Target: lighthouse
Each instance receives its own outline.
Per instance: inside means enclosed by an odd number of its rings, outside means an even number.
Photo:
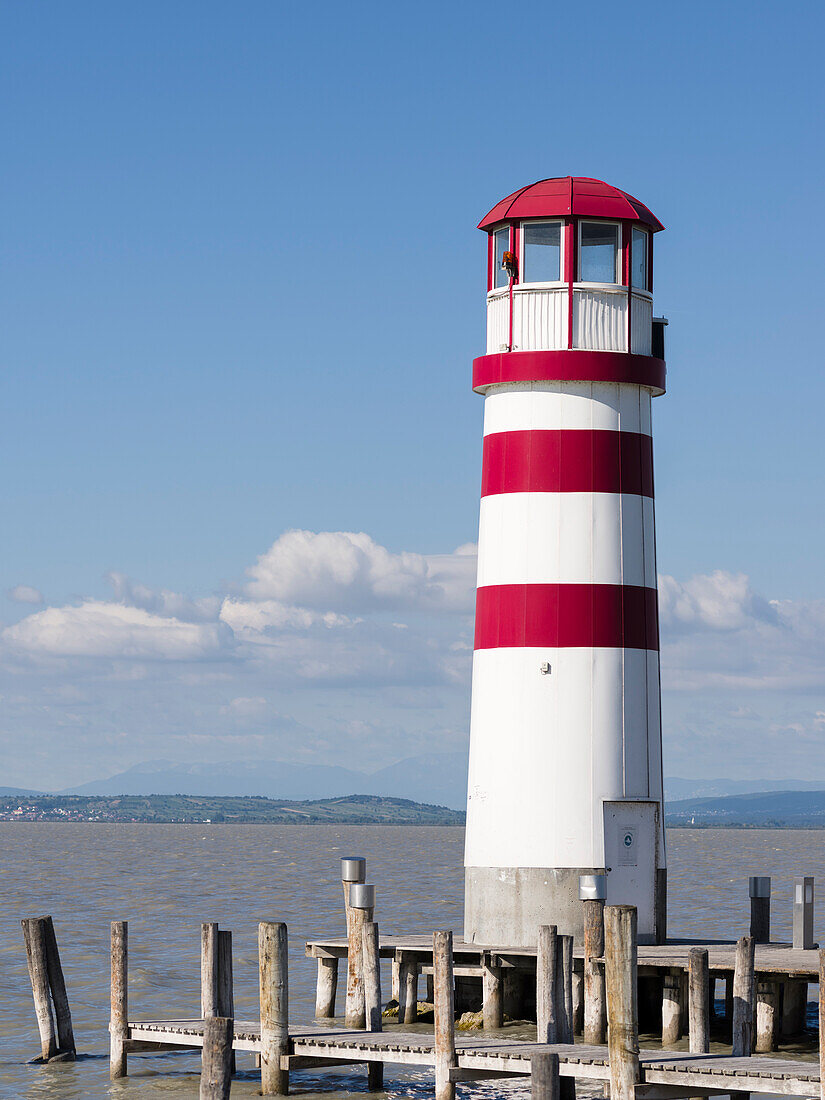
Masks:
[[[612,185],[590,178],[562,177],[535,182],[500,201],[478,225],[487,235],[487,352],[473,363],[473,389],[485,399],[465,860],[465,940],[482,944],[534,946],[540,924],[555,924],[560,932],[581,937],[580,875],[604,875],[607,903],[636,905],[640,942],[661,942],[665,935],[666,869],[662,792],[661,732],[651,402],[665,391],[664,324],[653,315],[653,239],[663,226],[645,205]]]

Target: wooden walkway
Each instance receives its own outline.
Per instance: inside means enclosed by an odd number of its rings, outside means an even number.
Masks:
[[[708,950],[710,971],[732,973],[735,965],[736,942],[689,940],[674,940],[662,945],[638,945],[638,971],[688,970],[688,955],[691,948],[702,947]],[[760,975],[817,982],[819,969],[818,950],[796,949],[786,943],[757,944],[755,951],[755,972]],[[457,939],[452,942],[456,967],[477,967],[480,974],[483,965],[501,965],[528,969],[535,965],[536,948],[468,943]],[[432,936],[382,936],[380,940],[380,957],[395,960],[401,955],[416,956],[424,967],[432,962]],[[347,957],[347,938],[307,941],[305,951],[307,957],[337,959]],[[582,958],[581,949],[574,952],[576,958]]]
[[[819,1094],[819,1063],[757,1056],[738,1058],[722,1054],[692,1054],[680,1051],[642,1050],[640,1086],[657,1086],[641,1090],[647,1097],[694,1096],[738,1092],[807,1096]],[[434,1036],[395,1029],[378,1033],[313,1026],[290,1029],[289,1053],[282,1058],[283,1070],[376,1062],[431,1067],[435,1064]],[[456,1034],[456,1064],[450,1075],[454,1081],[469,1081],[491,1076],[530,1076],[532,1055],[552,1051],[559,1055],[561,1076],[601,1081],[609,1080],[608,1047],[579,1044],[542,1045],[518,1040]],[[127,1049],[137,1052],[164,1049],[199,1048],[203,1045],[204,1020],[128,1021]],[[259,1022],[235,1022],[234,1050],[259,1052],[261,1047]]]

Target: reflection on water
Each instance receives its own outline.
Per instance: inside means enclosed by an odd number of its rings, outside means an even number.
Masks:
[[[292,1023],[311,1022],[314,1001],[315,962],[304,957],[304,939],[342,934],[339,862],[341,855],[367,855],[369,880],[377,885],[376,919],[384,933],[428,932],[437,927],[462,931],[462,829],[417,827],[50,824],[0,822],[0,1096],[52,1100],[113,1095],[121,1100],[166,1096],[197,1097],[199,1059],[190,1053],[132,1057],[128,1079],[110,1085],[107,1056],[109,921],[128,919],[130,944],[130,1016],[185,1016],[199,1014],[199,924],[210,919],[233,931],[237,1018],[257,1017],[257,921],[286,920],[290,934],[290,1010]],[[791,880],[800,873],[823,879],[821,831],[673,830],[669,835],[670,934],[712,938],[742,935],[749,921],[748,874],[772,875],[774,938],[791,937]],[[77,1063],[41,1067],[24,1065],[39,1049],[19,920],[48,913],[55,919],[81,1058]],[[295,1074],[295,1092],[331,1098],[366,1090],[365,1072],[343,1068],[334,1072]],[[430,1072],[406,1072],[386,1070],[390,1096],[431,1097],[433,1080]],[[257,1096],[259,1080],[248,1055],[239,1055],[239,1073],[232,1096]],[[473,1095],[526,1097],[528,1090],[519,1083],[490,1082],[473,1086]]]

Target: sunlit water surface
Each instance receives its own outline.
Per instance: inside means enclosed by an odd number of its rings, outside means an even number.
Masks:
[[[368,856],[368,878],[378,886],[376,917],[383,933],[427,933],[438,927],[462,931],[462,830],[457,828],[292,826],[44,824],[0,822],[0,1096],[50,1100],[111,1096],[126,1100],[198,1095],[199,1056],[184,1053],[131,1057],[129,1078],[113,1084],[108,1081],[109,921],[128,919],[130,1017],[188,1017],[199,1014],[199,922],[216,921],[233,932],[237,1019],[255,1019],[257,1012],[257,921],[285,920],[290,932],[290,1014],[293,1024],[313,1021],[315,964],[304,956],[304,940],[342,934],[339,858],[350,853]],[[672,936],[734,937],[748,930],[748,874],[773,876],[773,938],[790,938],[792,879],[799,874],[813,875],[823,882],[823,833],[816,831],[672,830],[669,834],[669,929]],[[49,913],[54,916],[81,1058],[75,1064],[25,1065],[40,1050],[19,919]],[[367,1091],[364,1069],[343,1068],[334,1072],[295,1072],[291,1090],[298,1095],[336,1098]],[[391,1068],[385,1072],[388,1096],[431,1097],[432,1073]],[[241,1054],[232,1096],[257,1096],[261,1082],[249,1055]],[[491,1082],[459,1087],[459,1095],[527,1097],[525,1084]]]

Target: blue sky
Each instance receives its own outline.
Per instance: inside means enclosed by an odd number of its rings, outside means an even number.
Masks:
[[[821,5],[738,3],[592,5],[188,3],[5,2],[2,12],[2,391],[0,437],[3,528],[0,676],[8,784],[81,782],[146,759],[269,755],[381,765],[414,752],[462,747],[468,723],[469,554],[452,552],[476,540],[482,401],[470,392],[470,361],[483,350],[485,243],[474,224],[502,196],[535,178],[571,174],[601,177],[640,197],[668,227],[656,240],[656,311],[669,316],[669,392],[654,408],[659,568],[672,582],[664,612],[665,755],[670,774],[775,775],[777,749],[788,776],[825,777],[825,612],[821,338],[823,103],[819,52],[825,21]],[[291,544],[289,530],[365,533],[368,543],[332,538]]]

